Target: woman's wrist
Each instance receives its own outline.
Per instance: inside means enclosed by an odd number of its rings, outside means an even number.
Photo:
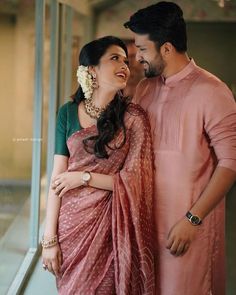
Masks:
[[[46,237],[43,235],[41,242],[41,244],[44,249],[53,247],[54,246],[58,244],[58,236],[56,235],[50,237]]]
[[[50,239],[58,234],[54,233],[51,233],[53,234],[47,233],[49,234],[43,234],[43,238],[48,240],[49,239]]]
[[[52,237],[57,235],[57,231],[52,229],[46,229],[43,234],[43,236],[45,239],[49,239],[52,238]]]
[[[89,186],[92,176],[90,172],[88,171],[83,171],[80,175],[80,180],[81,178],[82,185],[87,186]]]

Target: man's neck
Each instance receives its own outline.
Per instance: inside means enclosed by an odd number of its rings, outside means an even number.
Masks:
[[[189,64],[190,60],[190,59],[187,54],[187,53],[182,54],[178,53],[174,55],[172,59],[168,62],[166,67],[163,73],[163,76],[165,79],[174,75],[181,71]]]

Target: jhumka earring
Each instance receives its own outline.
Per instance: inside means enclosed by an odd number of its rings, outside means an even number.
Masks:
[[[92,73],[92,88],[95,89],[99,88],[99,85],[96,78],[96,74],[94,73]]]

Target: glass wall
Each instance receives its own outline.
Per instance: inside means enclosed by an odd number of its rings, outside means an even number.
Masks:
[[[27,5],[22,1],[5,1],[4,5],[0,6],[0,77],[0,86],[1,90],[0,99],[0,116],[1,120],[0,129],[1,138],[0,151],[0,279],[0,294],[4,294],[13,280],[29,248],[30,200],[31,178],[32,146],[34,141],[41,141],[41,138],[34,138],[32,125],[33,115],[33,103],[32,99],[34,92],[34,82],[33,84],[35,52],[31,49],[35,46],[35,34],[34,1],[28,1]]]
[[[41,0],[30,1],[24,0],[14,1],[6,0],[3,6],[0,2],[0,78],[1,95],[0,100],[0,114],[1,118],[0,131],[1,136],[0,155],[0,294],[20,294],[24,281],[31,270],[34,262],[40,255],[40,242],[45,214],[48,184],[51,172],[54,147],[55,119],[58,107],[65,102],[76,88],[75,76],[80,42],[83,38],[80,25],[83,21],[83,17],[79,17],[70,6],[56,0],[45,1]]]

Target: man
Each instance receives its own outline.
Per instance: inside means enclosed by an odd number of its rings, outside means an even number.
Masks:
[[[197,66],[187,55],[187,45],[186,26],[181,8],[177,4],[170,2],[161,2],[137,11],[124,26],[134,32],[136,45],[138,49],[136,57],[143,66],[147,79],[142,80],[137,88],[135,99],[148,113],[152,129],[155,158],[156,176],[155,211],[157,235],[157,283],[160,287],[160,295],[225,295],[224,210],[224,196],[236,179],[236,104],[230,91],[225,84],[213,75]]]

